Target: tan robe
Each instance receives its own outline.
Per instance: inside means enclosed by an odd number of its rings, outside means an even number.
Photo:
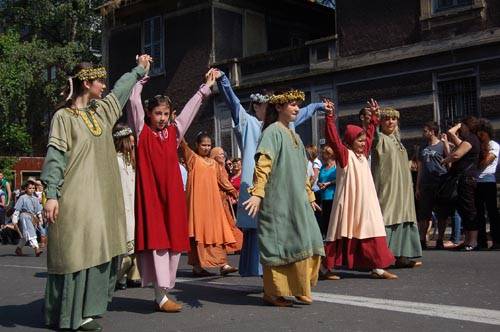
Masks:
[[[67,161],[59,202],[59,215],[55,223],[50,225],[49,234],[47,266],[49,274],[67,274],[79,271],[108,262],[114,257],[126,253],[126,221],[120,175],[112,135],[112,128],[119,116],[121,109],[115,94],[111,93],[103,99],[97,102],[95,116],[102,130],[101,136],[94,136],[81,118],[68,109],[61,109],[56,112],[52,121],[48,144],[65,153]]]

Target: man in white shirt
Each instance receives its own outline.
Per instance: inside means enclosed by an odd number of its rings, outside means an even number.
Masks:
[[[485,213],[486,211],[490,222],[490,232],[493,242],[492,249],[500,249],[500,220],[497,205],[497,201],[496,172],[500,150],[500,145],[496,142],[492,140],[493,134],[493,130],[490,122],[485,119],[481,119],[479,125],[477,134],[484,149],[481,154],[479,168],[481,172],[478,174],[476,195],[477,221],[479,226],[478,241],[478,247],[483,248],[487,248],[486,224]]]

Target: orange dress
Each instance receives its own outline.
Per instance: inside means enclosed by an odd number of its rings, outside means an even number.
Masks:
[[[189,175],[187,185],[187,198],[189,233],[191,239],[192,249],[189,255],[189,259],[188,264],[195,266],[208,267],[223,267],[227,262],[226,247],[236,243],[231,224],[226,215],[219,190],[218,179],[218,165],[213,159],[207,158],[203,158],[190,149],[186,142],[182,142],[181,147],[184,152]]]
[[[236,241],[235,243],[228,245],[226,249],[228,253],[232,253],[241,250],[243,242],[243,234],[236,225],[235,214],[232,205],[230,201],[230,196],[238,200],[238,191],[234,187],[230,181],[227,172],[223,166],[219,165],[218,174],[218,179],[219,189],[220,193],[227,219],[230,221],[231,228]]]

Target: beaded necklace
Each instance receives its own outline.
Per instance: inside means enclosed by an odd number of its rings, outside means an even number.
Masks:
[[[93,135],[97,137],[101,135],[102,133],[102,129],[97,120],[95,115],[96,111],[91,107],[88,107],[88,111],[84,111],[76,109],[72,109],[68,108],[67,110],[71,112],[74,116],[78,117],[80,116],[88,129],[89,129],[92,134]]]

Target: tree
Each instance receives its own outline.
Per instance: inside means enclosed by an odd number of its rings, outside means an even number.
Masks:
[[[6,28],[0,36],[0,155],[19,155],[33,153],[39,155],[44,153],[50,118],[60,99],[59,93],[67,80],[67,74],[76,63],[83,61],[99,62],[99,57],[94,53],[95,45],[100,45],[100,34],[101,18],[93,8],[103,1],[75,0],[68,1],[46,0],[7,0],[0,3],[0,16],[3,20],[1,25]]]

